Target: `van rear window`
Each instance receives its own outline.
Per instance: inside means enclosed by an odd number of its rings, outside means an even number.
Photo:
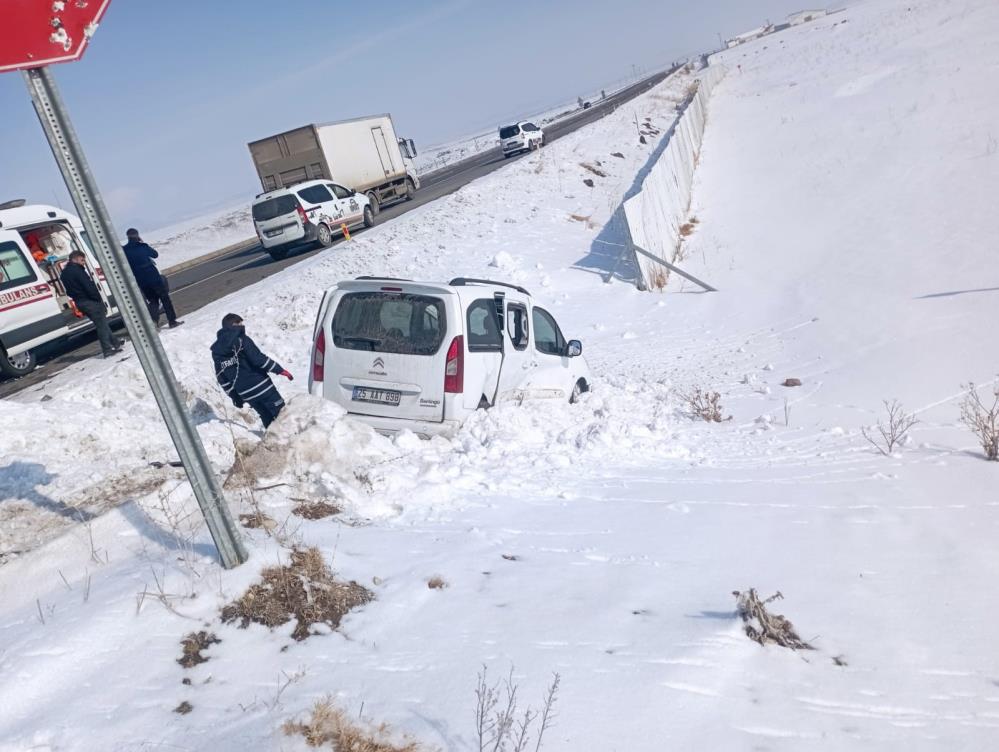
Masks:
[[[277,218],[277,217],[295,212],[298,205],[297,199],[291,195],[284,195],[263,201],[252,206],[252,216],[255,221],[265,221]]]
[[[433,355],[440,349],[446,330],[445,304],[441,299],[428,296],[374,291],[346,294],[339,303],[332,322],[333,343],[338,348],[396,354]]]
[[[501,139],[509,139],[521,133],[519,125],[513,125],[500,128],[499,135]]]

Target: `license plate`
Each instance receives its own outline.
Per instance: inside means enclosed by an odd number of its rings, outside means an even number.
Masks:
[[[278,229],[265,231],[265,237],[273,237],[283,233],[283,227]]]
[[[352,397],[353,401],[360,401],[391,405],[396,406],[400,404],[401,398],[401,392],[390,390],[382,390],[359,387],[354,387]]]

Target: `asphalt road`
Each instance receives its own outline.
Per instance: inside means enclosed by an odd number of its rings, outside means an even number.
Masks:
[[[211,258],[168,275],[172,299],[181,318],[206,304],[261,280],[320,252],[325,249],[307,249],[280,261],[272,260],[254,238],[230,249],[228,253]],[[475,156],[421,177],[421,187],[413,199],[382,208],[376,218],[376,226],[417,207],[454,192],[466,184],[524,156],[505,159],[497,146]],[[42,390],[45,379],[71,364],[90,357],[99,356],[100,351],[95,334],[91,333],[36,349],[39,365],[34,372],[20,379],[6,379],[0,382],[0,399],[25,389]],[[610,96],[605,100],[594,102],[592,106],[545,128],[546,139],[548,143],[591,123],[614,111],[617,107],[658,84],[673,71],[654,75]],[[119,325],[119,334],[125,334]]]

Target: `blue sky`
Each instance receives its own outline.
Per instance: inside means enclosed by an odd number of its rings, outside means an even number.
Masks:
[[[570,100],[632,75],[632,65],[651,70],[686,55],[717,46],[719,33],[728,37],[801,8],[796,0],[614,0],[508,0],[499,3],[476,0],[349,2],[342,0],[276,0],[136,2],[113,1],[83,61],[52,67],[116,225],[152,228],[241,200],[260,189],[245,146],[248,141],[308,123],[390,111],[400,136],[414,138],[419,148],[490,127],[498,122]],[[70,204],[19,73],[0,74],[0,201],[21,196],[32,202]]]

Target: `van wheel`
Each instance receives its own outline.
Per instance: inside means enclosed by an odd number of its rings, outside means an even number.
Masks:
[[[4,350],[0,347],[0,372],[10,377],[15,378],[23,377],[35,369],[37,364],[35,355],[31,350],[12,356],[8,356]]]
[[[369,228],[374,225],[374,212],[370,206],[365,206],[363,213],[363,222],[365,227]]]
[[[579,379],[574,386],[569,400],[570,404],[574,404],[578,402],[582,394],[589,391],[587,384],[583,379]]]
[[[333,234],[329,227],[325,224],[320,224],[317,228],[317,241],[321,247],[326,248],[330,247],[333,243]]]
[[[374,215],[376,215],[379,213],[380,209],[377,196],[374,192],[370,192],[366,194],[366,195],[369,200],[369,205]]]

